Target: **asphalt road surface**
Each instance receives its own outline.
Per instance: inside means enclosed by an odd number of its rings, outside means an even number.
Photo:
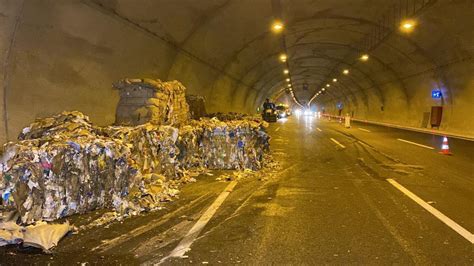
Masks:
[[[348,130],[336,121],[303,116],[279,121],[270,125],[271,147],[274,159],[281,165],[281,169],[265,172],[254,178],[245,178],[231,182],[215,180],[221,175],[228,175],[228,172],[216,172],[214,176],[202,176],[198,182],[184,186],[180,199],[168,204],[163,210],[71,235],[63,239],[51,256],[15,247],[0,248],[0,264],[121,264],[125,265],[152,264],[174,265],[189,264],[242,264],[247,265],[292,264],[452,264],[473,265],[474,199],[474,142],[449,138],[452,156],[438,154],[442,141],[442,137],[355,122]],[[190,248],[183,256],[175,257],[178,247]]]

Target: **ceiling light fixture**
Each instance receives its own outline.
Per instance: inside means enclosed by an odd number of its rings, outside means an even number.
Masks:
[[[343,74],[348,75],[349,74],[349,70],[348,69],[344,69],[343,72]]]
[[[287,58],[287,55],[285,54],[281,54],[279,58],[280,58],[280,61],[285,62],[286,62]]]
[[[274,21],[271,27],[271,28],[274,33],[279,33],[283,30],[284,26],[284,24],[280,21]]]
[[[331,81],[336,82],[337,82],[337,79],[335,78]]]
[[[288,74],[289,72],[288,68],[287,70],[286,68],[283,72],[284,74]]]
[[[413,20],[403,20],[400,25],[400,30],[407,33],[413,31],[413,30],[416,25],[415,21]]]
[[[326,87],[330,87],[330,84],[326,84]]]
[[[360,60],[365,61],[367,61],[369,59],[369,55],[367,54],[363,54],[362,56],[361,54]]]

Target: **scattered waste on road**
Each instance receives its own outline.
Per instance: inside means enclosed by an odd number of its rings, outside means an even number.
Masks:
[[[0,246],[11,244],[21,244],[25,247],[35,247],[41,249],[46,253],[50,253],[53,248],[57,246],[59,240],[63,238],[67,233],[73,229],[68,222],[61,224],[49,224],[45,222],[38,222],[34,224],[26,226],[20,226],[14,221],[0,221]]]

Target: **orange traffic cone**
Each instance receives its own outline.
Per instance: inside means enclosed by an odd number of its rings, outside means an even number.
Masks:
[[[452,155],[452,153],[450,151],[447,137],[445,135],[443,138],[442,148],[441,146],[441,151],[438,153],[442,154],[447,155]]]

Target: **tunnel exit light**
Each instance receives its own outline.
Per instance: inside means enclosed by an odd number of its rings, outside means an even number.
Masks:
[[[433,90],[431,95],[433,99],[437,99],[442,98],[442,92],[439,90]]]

